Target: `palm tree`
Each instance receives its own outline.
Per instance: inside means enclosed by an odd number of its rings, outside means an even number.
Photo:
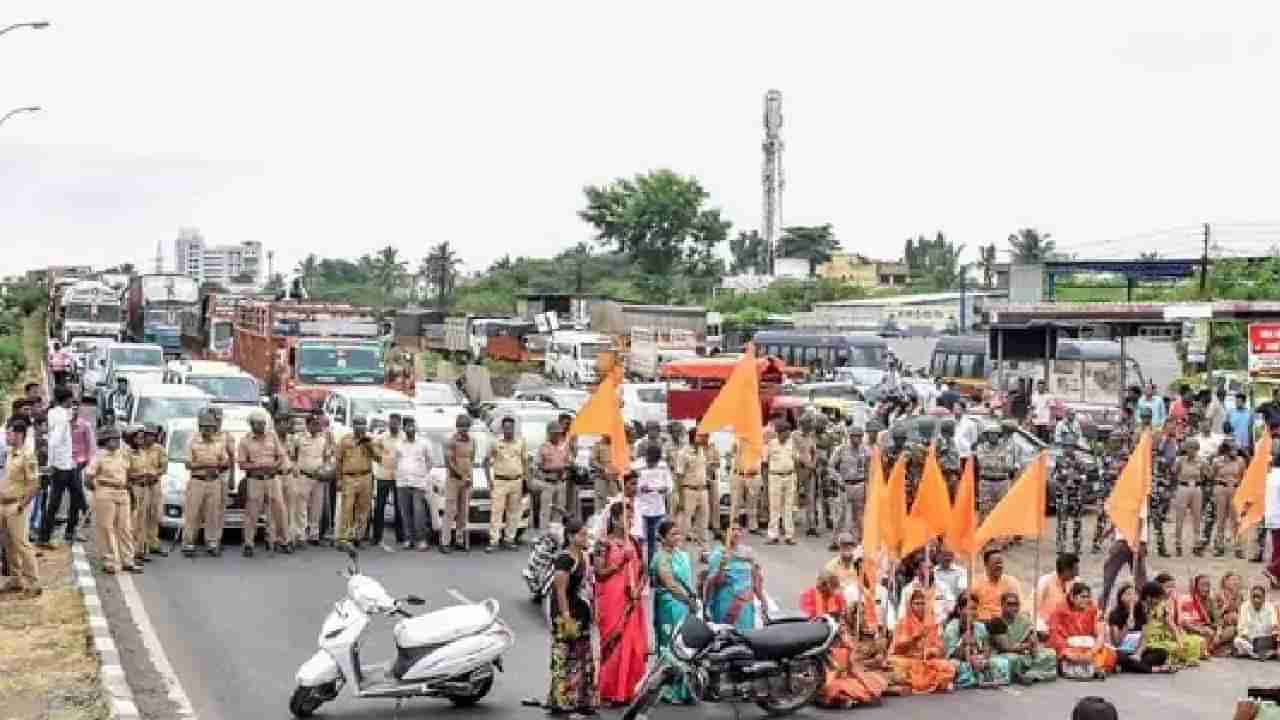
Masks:
[[[425,272],[429,280],[429,284],[435,288],[438,307],[444,307],[446,300],[453,291],[454,284],[461,261],[446,241],[432,247],[420,266]]]
[[[986,246],[979,246],[979,259],[978,264],[982,271],[984,287],[990,288],[994,287],[995,268],[997,257],[997,249],[994,242]]]
[[[320,273],[320,260],[316,254],[312,253],[297,263],[295,271],[299,276],[304,287],[309,293],[313,290],[313,283]]]
[[[575,283],[575,292],[580,294],[584,291],[586,267],[592,254],[592,247],[587,243],[583,241],[578,243],[571,251],[571,255],[573,259]]]
[[[1009,236],[1008,241],[1011,250],[1012,262],[1018,264],[1038,264],[1047,261],[1055,254],[1055,242],[1049,233],[1042,233],[1032,228],[1025,228]]]
[[[406,273],[408,262],[399,258],[398,249],[393,246],[388,245],[378,251],[376,255],[370,260],[370,273],[374,281],[387,295],[391,295],[402,276]]]

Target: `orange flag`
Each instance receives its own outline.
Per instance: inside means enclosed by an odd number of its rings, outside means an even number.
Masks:
[[[1138,537],[1141,512],[1146,505],[1151,485],[1151,435],[1149,430],[1142,435],[1118,477],[1114,487],[1104,504],[1107,515],[1120,535],[1128,542],[1134,542]]]
[[[951,523],[952,508],[948,489],[937,458],[934,445],[931,443],[926,459],[917,493],[911,509],[911,516],[924,524],[931,536],[940,535],[947,531]]]
[[[1003,499],[998,503],[979,528],[975,539],[979,546],[996,537],[1025,536],[1038,537],[1046,526],[1047,460],[1047,451],[1041,451],[1038,457],[1028,465]]]
[[[880,520],[882,548],[891,559],[901,558],[901,546],[907,538],[909,527],[906,499],[906,457],[900,454],[892,470],[884,495],[881,499],[881,516]]]
[[[1265,494],[1266,478],[1271,464],[1272,450],[1272,437],[1268,430],[1257,445],[1255,452],[1248,466],[1243,479],[1232,499],[1232,506],[1239,518],[1238,536],[1243,537],[1244,533],[1262,520],[1265,510]]]
[[[944,545],[958,555],[973,557],[981,547],[976,541],[976,532],[977,528],[975,468],[973,458],[968,458],[965,462],[956,496],[950,524],[944,538]]]
[[[868,585],[874,588],[879,579],[879,560],[882,550],[882,520],[883,498],[885,492],[880,448],[876,447],[872,449],[864,502],[864,515],[862,525],[863,572]]]
[[[709,434],[729,427],[733,427],[740,446],[739,467],[745,469],[759,468],[764,450],[763,425],[759,395],[758,365],[753,345],[748,342],[741,359],[735,366],[724,384],[699,423],[698,431]]]
[[[621,368],[616,366],[614,370],[608,373],[574,419],[570,428],[570,434],[599,434],[610,438],[611,463],[614,469],[621,474],[626,472],[630,465],[629,449],[626,436],[625,425],[618,396],[618,390],[621,379]]]

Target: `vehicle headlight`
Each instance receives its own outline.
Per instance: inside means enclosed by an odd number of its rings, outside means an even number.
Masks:
[[[683,633],[677,632],[672,642],[672,654],[678,659],[685,661],[689,661],[693,659],[696,653],[687,647],[683,641]]]

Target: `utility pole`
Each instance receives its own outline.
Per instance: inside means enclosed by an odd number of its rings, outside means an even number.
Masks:
[[[959,325],[957,335],[962,335],[966,334],[967,307],[966,298],[966,293],[967,277],[964,266],[961,266],[960,289],[960,302]]]
[[[772,88],[765,95],[763,120],[765,136],[762,146],[763,155],[762,178],[762,232],[768,255],[768,275],[774,275],[778,241],[782,226],[782,195],[785,185],[782,163],[784,144],[781,138],[782,116],[781,107],[782,93]]]
[[[1210,224],[1206,222],[1203,225],[1203,250],[1200,277],[1200,294],[1203,299],[1206,292],[1207,284],[1207,270],[1209,259],[1209,252],[1211,233],[1210,228]]]

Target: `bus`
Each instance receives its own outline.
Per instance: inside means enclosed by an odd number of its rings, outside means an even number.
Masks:
[[[867,332],[826,333],[803,330],[768,330],[757,333],[753,340],[757,355],[781,358],[789,366],[809,368],[841,375],[840,369],[856,370],[856,384],[875,385],[885,370],[888,347],[886,340],[875,333]]]

